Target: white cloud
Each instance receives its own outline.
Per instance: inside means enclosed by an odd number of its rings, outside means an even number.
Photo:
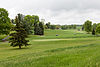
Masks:
[[[100,6],[99,8],[100,4],[100,0],[2,0],[4,1],[0,1],[0,7],[7,9],[9,12],[9,17],[11,18],[15,18],[15,16],[19,13],[21,13],[25,15],[31,14],[29,15],[36,15],[40,16],[40,19],[45,19],[47,23],[48,22],[50,21],[53,24],[83,24],[86,20],[90,20],[94,22],[95,23],[99,23],[100,21]]]

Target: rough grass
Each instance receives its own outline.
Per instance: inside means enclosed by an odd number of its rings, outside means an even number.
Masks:
[[[87,34],[84,32],[72,30],[68,30],[63,32],[63,30],[46,30],[45,32],[45,36],[38,36],[30,35],[28,39],[30,40],[30,43],[31,45],[27,47],[23,47],[23,49],[18,49],[18,47],[15,47],[15,48],[8,46],[11,45],[7,42],[0,42],[0,67],[100,67],[100,37],[95,37],[90,34]],[[54,36],[57,34],[59,34],[59,36]],[[75,32],[76,34],[76,35],[74,34]],[[43,41],[40,41],[41,40]]]

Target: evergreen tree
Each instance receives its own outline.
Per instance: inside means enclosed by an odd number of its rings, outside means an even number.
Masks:
[[[42,22],[39,22],[40,31],[39,35],[44,35],[44,26]]]
[[[92,35],[95,35],[95,29],[92,30]]]
[[[11,19],[11,23],[14,24],[15,24],[15,23],[14,19]]]
[[[44,35],[44,27],[43,22],[41,22],[39,21],[39,17],[38,16],[34,16],[34,35]]]
[[[51,27],[50,22],[48,22],[47,24],[46,22],[47,29],[50,29],[50,25]]]
[[[41,27],[40,29],[38,22],[36,26],[36,32],[35,30],[36,34],[36,35],[40,35],[41,31]]]
[[[84,29],[84,24],[82,27],[82,32]]]
[[[13,33],[12,33],[9,35],[13,37],[10,38],[11,47],[12,46],[14,47],[19,46],[20,49],[22,47],[20,46],[26,45],[24,46],[30,45],[26,42],[30,42],[24,38],[28,37],[27,36],[27,34],[21,23],[21,15],[19,13],[18,16],[17,15],[15,20],[16,26],[12,29],[17,32]]]

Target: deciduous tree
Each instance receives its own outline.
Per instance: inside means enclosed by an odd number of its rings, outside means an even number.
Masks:
[[[6,9],[2,8],[0,8],[0,34],[9,34],[10,30],[12,26],[11,21],[10,23],[10,18],[8,16],[8,11]]]
[[[84,23],[84,28],[87,33],[88,31],[88,33],[92,31],[92,22],[88,20]]]

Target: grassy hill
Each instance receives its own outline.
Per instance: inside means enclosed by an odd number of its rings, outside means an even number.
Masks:
[[[7,42],[0,42],[0,67],[100,67],[100,37],[96,37],[91,35],[92,34],[85,34],[87,33],[83,31],[71,30],[46,30],[44,36],[41,36],[29,35],[30,44],[32,45],[26,47],[22,46],[24,47],[22,49],[18,49],[18,47],[11,47],[9,43]],[[55,35],[57,34],[58,36]]]

